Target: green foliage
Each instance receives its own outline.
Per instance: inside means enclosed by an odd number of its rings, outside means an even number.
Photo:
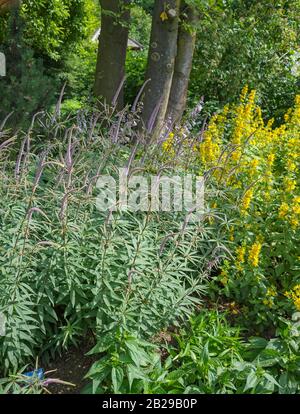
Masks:
[[[143,45],[145,49],[148,49],[149,42],[150,38],[151,28],[151,15],[143,10],[142,8],[135,5],[131,6],[131,23],[130,27],[129,36]]]
[[[83,101],[91,95],[94,83],[96,63],[97,61],[97,52],[98,44],[91,41],[91,39],[87,39],[78,45],[75,52],[68,55],[65,64],[65,68],[61,75],[67,82],[66,95],[74,99]]]
[[[193,316],[190,320],[174,337],[176,345],[161,346],[169,354],[162,364],[161,359],[162,349],[128,334],[123,335],[117,334],[113,337],[106,337],[90,352],[103,354],[101,359],[94,363],[87,375],[93,382],[83,391],[87,393],[128,393],[181,394],[185,393],[216,394],[266,394],[277,393],[286,394],[299,392],[299,365],[300,361],[299,342],[300,327],[299,314],[295,314],[292,321],[282,319],[275,337],[269,340],[258,337],[250,337],[248,341],[241,340],[239,328],[230,326],[226,319],[227,315],[205,309],[197,316]]]
[[[7,75],[0,79],[1,91],[1,101],[0,118],[2,119],[13,111],[13,113],[7,124],[14,127],[22,125],[26,127],[34,113],[42,110],[50,106],[55,101],[55,94],[59,88],[59,82],[55,80],[45,72],[45,68],[42,59],[37,59],[34,55],[34,51],[24,43],[23,36],[23,21],[15,14],[9,21],[10,35],[7,41],[3,43],[1,49],[6,57]]]
[[[127,54],[126,63],[126,77],[127,75],[125,86],[125,98],[126,102],[132,104],[140,89],[144,83],[145,79],[145,73],[147,62],[147,51],[140,51],[128,50]]]
[[[247,83],[252,88],[257,89],[260,99],[260,103],[265,109],[265,116],[272,115],[279,119],[291,105],[294,98],[295,91],[300,89],[299,78],[292,73],[293,53],[298,50],[299,42],[299,2],[295,1],[289,2],[285,1],[279,3],[274,1],[250,2],[234,1],[220,7],[202,7],[198,30],[198,35],[189,91],[190,101],[194,103],[198,101],[200,96],[204,95],[207,102],[217,101],[221,106],[228,102],[228,96],[232,103],[236,100],[242,87]]]
[[[109,221],[106,212],[97,211],[95,204],[96,191],[95,180],[99,173],[115,176],[115,168],[126,165],[132,148],[115,143],[125,138],[130,126],[126,118],[114,140],[108,138],[118,126],[119,118],[106,120],[107,130],[95,125],[95,120],[82,111],[69,120],[55,121],[57,115],[39,117],[22,138],[18,137],[18,159],[5,147],[1,154],[1,165],[6,166],[1,172],[0,201],[1,255],[0,311],[6,316],[6,335],[0,338],[0,362],[5,371],[9,371],[39,354],[50,356],[74,343],[90,328],[101,338],[106,334],[114,333],[116,328],[146,339],[172,324],[176,325],[184,318],[192,313],[195,306],[200,303],[212,266],[217,257],[227,256],[222,236],[226,233],[227,223],[222,216],[216,219],[217,233],[208,221],[182,228],[186,213],[134,212],[115,212]],[[160,166],[161,149],[155,146],[143,161],[143,168],[154,173]],[[141,159],[137,156],[131,168],[140,168]]]
[[[153,372],[161,369],[160,356],[156,346],[148,342],[143,341],[136,336],[125,333],[121,334],[117,330],[115,335],[104,336],[99,343],[88,354],[97,354],[99,353],[104,355],[101,359],[94,363],[85,377],[92,380],[91,384],[84,389],[82,393],[108,393],[112,392],[116,394],[137,393],[142,393],[151,379]]]
[[[91,0],[86,1],[82,0],[65,0],[61,1],[53,0],[42,0],[38,1],[28,0],[22,2],[21,14],[26,22],[26,27],[24,35],[27,43],[37,52],[43,56],[55,60],[62,60],[74,44],[87,36],[90,31],[90,21],[96,19],[93,15],[95,8],[95,2]]]
[[[294,315],[294,321],[282,320],[275,338],[268,340],[257,337],[251,337],[248,341],[244,341],[239,338],[240,332],[238,328],[230,327],[223,316],[206,310],[197,317],[193,317],[188,327],[184,329],[176,336],[178,347],[170,347],[170,357],[166,360],[164,368],[168,373],[160,384],[154,384],[153,392],[184,393],[233,393],[237,394],[244,393],[258,394],[279,393],[299,393],[299,365],[300,361],[299,346],[299,314]]]
[[[154,2],[153,0],[136,0],[134,3],[139,6],[141,7],[150,14],[151,14],[153,10]]]
[[[125,86],[125,101],[132,104],[145,80],[145,73],[147,62],[149,44],[151,29],[151,16],[140,7],[134,5],[131,9],[131,23],[129,36],[142,44],[144,50],[138,51],[127,49],[126,66],[126,77],[127,75]]]

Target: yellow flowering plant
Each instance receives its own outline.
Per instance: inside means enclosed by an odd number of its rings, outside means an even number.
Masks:
[[[300,95],[295,98],[295,107],[291,109],[285,117],[285,123],[273,128],[274,120],[266,121],[262,119],[261,110],[255,103],[255,91],[249,92],[246,87],[241,94],[241,103],[226,110],[226,122],[223,115],[220,116],[220,129],[218,129],[218,116],[213,119],[214,129],[218,131],[215,135],[215,139],[208,133],[209,145],[214,146],[214,159],[211,155],[205,159],[202,154],[205,149],[205,141],[199,145],[200,167],[204,172],[207,168],[214,169],[213,178],[214,184],[225,189],[228,197],[228,204],[219,203],[219,209],[223,211],[227,208],[226,214],[234,223],[229,235],[235,256],[231,263],[230,271],[226,265],[227,278],[225,286],[221,281],[220,285],[226,295],[244,307],[247,317],[251,316],[253,322],[266,322],[271,319],[275,322],[279,315],[290,314],[300,308],[300,293],[294,287],[300,280],[300,263],[299,259],[300,237]],[[220,281],[225,279],[221,270]]]
[[[256,92],[245,87],[241,94],[239,104],[226,106],[222,112],[213,116],[208,126],[198,139],[190,138],[190,142],[182,145],[181,150],[189,159],[193,170],[206,177],[206,189],[215,188],[215,195],[219,191],[222,197],[206,198],[206,202],[217,212],[225,213],[230,224],[228,228],[228,240],[233,258],[220,271],[212,288],[212,296],[216,298],[223,294],[240,305],[244,315],[255,323],[259,321],[262,326],[270,320],[276,321],[279,315],[291,315],[300,305],[300,295],[298,301],[294,294],[284,294],[293,291],[293,287],[300,282],[300,262],[299,258],[300,244],[300,95],[295,97],[295,104],[285,116],[283,125],[275,126],[274,119],[264,120],[262,116],[262,110],[255,102]],[[163,153],[171,158],[175,155],[172,142],[177,142],[172,135],[163,146]]]

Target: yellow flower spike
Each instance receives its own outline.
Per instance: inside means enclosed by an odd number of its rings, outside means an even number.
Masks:
[[[240,101],[243,103],[245,100],[249,89],[248,85],[245,85],[240,95]]]
[[[289,205],[285,202],[283,202],[279,208],[279,212],[278,214],[279,218],[283,218],[286,217],[289,211]]]
[[[299,297],[294,300],[294,304],[297,310],[300,311],[300,297]]]
[[[234,228],[232,225],[229,230],[229,239],[230,241],[234,241]]]
[[[293,217],[290,219],[290,223],[293,229],[295,229],[299,227],[299,220],[295,217]]]
[[[261,243],[257,241],[251,247],[249,251],[249,255],[248,259],[250,264],[254,267],[258,267],[259,261],[259,256],[261,251],[262,245]]]
[[[273,166],[275,159],[275,155],[274,153],[270,153],[267,158],[267,165],[271,167]]]
[[[220,282],[225,286],[228,282],[228,272],[226,270],[222,270],[221,274],[220,275],[221,277]]]
[[[276,119],[272,118],[268,121],[266,128],[269,129],[271,129],[273,124],[274,124],[275,120]]]
[[[295,215],[300,215],[300,206],[298,203],[292,206],[292,210]]]
[[[234,315],[238,314],[239,312],[239,311],[235,302],[231,302],[230,304],[229,302],[229,311]]]
[[[286,177],[285,176],[284,183],[284,187],[287,193],[291,193],[296,187],[296,181],[293,179]]]
[[[246,213],[249,208],[253,195],[253,189],[251,188],[249,189],[248,189],[244,195],[243,199],[242,200],[242,205],[241,209],[242,213]]]
[[[250,163],[250,167],[254,169],[256,169],[259,164],[259,160],[257,159],[253,159]]]
[[[237,249],[237,261],[240,263],[244,263],[245,259],[245,256],[246,250],[245,246],[239,246]]]
[[[297,167],[295,163],[290,159],[289,159],[287,163],[286,168],[289,172],[291,172],[295,171]]]

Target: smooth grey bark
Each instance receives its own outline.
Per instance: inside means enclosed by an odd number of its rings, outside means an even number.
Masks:
[[[195,26],[199,18],[199,16],[195,8],[190,6],[183,2],[181,6],[181,20],[178,31],[177,50],[174,72],[166,117],[169,124],[173,125],[180,122],[181,119],[186,106],[187,94],[195,47],[196,37],[196,30]]]
[[[149,53],[145,81],[151,80],[146,85],[143,98],[142,120],[146,129],[154,135],[158,134],[163,126],[167,109],[173,74],[177,47],[178,22],[179,20],[180,0],[155,0],[152,23]]]
[[[111,104],[120,86],[125,75],[125,63],[128,39],[130,16],[130,11],[129,7],[131,0],[100,0],[101,10],[101,30],[99,38],[98,54],[94,87],[94,95],[101,101]],[[121,88],[117,102],[117,105],[120,109],[123,105],[123,88]]]

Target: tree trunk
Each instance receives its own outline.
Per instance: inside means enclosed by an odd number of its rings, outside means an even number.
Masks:
[[[20,6],[21,2],[21,0],[0,0],[0,15],[4,14],[8,11],[14,8],[16,8]]]
[[[99,38],[98,54],[94,90],[95,96],[104,102],[111,104],[119,89],[125,74],[125,63],[128,40],[129,25],[130,19],[130,12],[129,7],[131,0],[100,0],[101,10],[101,30]],[[121,87],[116,105],[120,108],[123,106],[123,87]]]
[[[184,1],[181,8],[181,14],[182,18],[178,33],[177,48],[177,56],[176,56],[174,72],[166,117],[168,118],[168,122],[172,125],[181,121],[181,119],[186,106],[188,86],[191,71],[196,39],[196,32],[195,25],[198,19],[198,14],[194,7],[190,7]]]
[[[155,0],[152,23],[149,53],[146,74],[146,81],[150,79],[145,88],[143,103],[142,120],[147,130],[156,136],[161,130],[164,123],[169,97],[173,74],[177,47],[177,41],[180,1],[180,0]]]

